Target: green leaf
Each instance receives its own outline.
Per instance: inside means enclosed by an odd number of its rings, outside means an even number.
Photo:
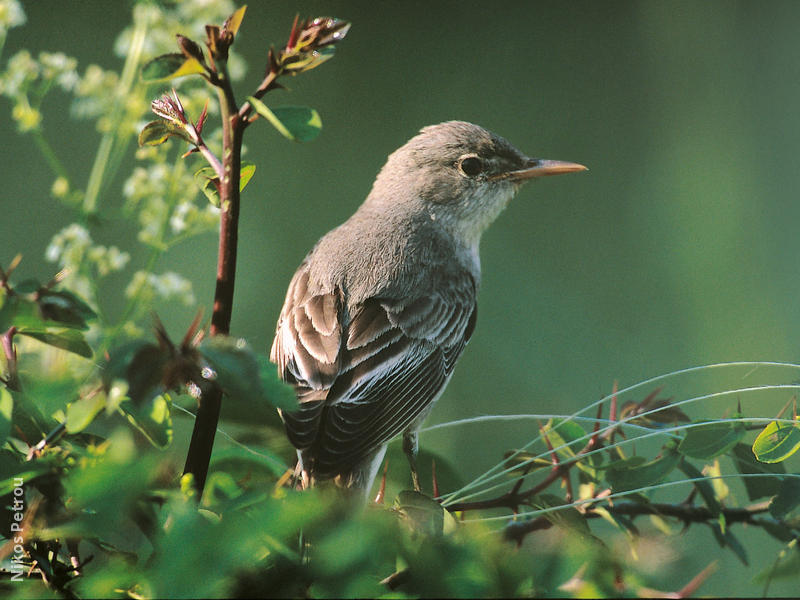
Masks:
[[[686,434],[678,446],[678,451],[687,456],[704,460],[712,458],[726,452],[738,443],[745,434],[746,430],[743,423],[739,421],[714,422],[690,427],[686,430]]]
[[[167,80],[183,76],[195,74],[200,74],[205,72],[203,65],[195,58],[187,58],[181,53],[172,53],[159,56],[149,61],[142,67],[141,76],[142,80],[146,82],[155,82]]]
[[[195,183],[215,208],[220,206],[220,200],[218,186],[219,180],[214,169],[210,166],[206,166],[195,172],[194,177]]]
[[[239,190],[242,191],[247,185],[254,174],[256,169],[256,165],[252,163],[248,162],[243,162],[240,172],[240,177]]]
[[[294,388],[280,379],[277,372],[277,367],[274,363],[270,362],[267,356],[258,354],[256,358],[259,364],[259,374],[261,385],[272,406],[284,410],[290,411],[298,408],[298,403]]]
[[[456,524],[452,515],[433,499],[419,492],[408,490],[399,493],[396,502],[398,510],[406,519],[414,531],[436,536],[450,533],[456,529]]]
[[[782,519],[797,506],[800,505],[800,478],[794,477],[789,477],[784,480],[781,485],[778,493],[771,501],[769,507],[770,514],[777,519]]]
[[[737,469],[741,474],[746,475],[742,479],[750,501],[754,501],[767,496],[772,496],[778,493],[783,479],[780,475],[786,472],[783,463],[771,464],[761,463],[756,460],[751,449],[748,445],[741,443],[735,446],[731,455]],[[774,474],[775,478],[757,477],[746,477],[750,474],[767,474]]]
[[[80,331],[73,329],[49,329],[42,331],[26,328],[20,328],[18,333],[38,340],[44,343],[79,355],[86,358],[92,358],[93,352]]]
[[[63,420],[63,413],[69,403],[78,397],[78,391],[85,380],[78,376],[78,372],[63,372],[59,373],[48,370],[44,370],[40,367],[30,369],[26,368],[19,371],[21,387],[27,400],[35,405],[42,413],[55,418],[59,421]],[[19,396],[15,394],[15,406],[22,411],[23,404],[19,401]]]
[[[174,136],[179,138],[189,143],[194,143],[190,135],[184,128],[177,124],[167,120],[159,119],[149,123],[143,128],[138,137],[138,142],[139,146],[149,145],[154,146],[164,143],[169,137]]]
[[[273,476],[282,476],[289,466],[279,457],[266,448],[260,448],[256,450],[249,446],[245,447],[235,446],[214,451],[211,462],[215,470],[220,470],[235,474],[241,474],[251,479],[251,471],[263,471]]]
[[[194,173],[194,181],[210,202],[216,207],[220,207],[220,200],[218,186],[219,180],[214,169],[209,166],[205,166]],[[244,189],[254,175],[256,168],[255,164],[247,162],[243,162],[240,172],[240,177],[239,188],[241,192]]]
[[[205,340],[197,349],[214,372],[209,378],[217,383],[227,396],[226,403],[241,403],[243,408],[251,413],[276,408],[296,408],[297,404],[292,388],[281,382],[270,372],[276,369],[262,364],[251,350],[244,344],[234,339],[220,336]]]
[[[635,463],[630,459],[606,471],[606,478],[615,492],[628,491],[647,487],[663,481],[666,477],[678,464],[681,457],[671,446],[666,446],[662,452],[661,456],[652,461],[640,465],[638,459]]]
[[[552,445],[556,451],[567,457],[574,457],[587,443],[586,431],[575,421],[566,421],[563,419],[552,419],[545,427],[544,429]]]
[[[320,133],[322,126],[321,118],[316,110],[307,107],[293,106],[284,106],[271,109],[259,100],[252,96],[247,99],[253,106],[257,113],[265,118],[286,138],[293,141],[303,142],[312,140]]]
[[[0,331],[6,331],[13,323],[13,317],[16,312],[17,296],[8,297],[8,290],[0,285]]]
[[[29,440],[38,439],[45,435],[57,425],[57,421],[49,414],[44,413],[35,399],[30,397],[25,393],[15,391],[11,391],[14,401],[15,408],[12,414],[13,419],[12,426],[12,431],[17,432],[20,438]]]
[[[729,547],[745,566],[749,566],[747,553],[745,548],[733,533],[729,527],[723,531],[719,526],[718,523],[710,523],[709,525],[717,541],[721,547]]]
[[[13,324],[18,329],[25,328],[36,331],[47,331],[48,325],[42,316],[37,303],[33,300],[17,295],[8,298],[0,315],[2,318],[3,332]]]
[[[239,29],[243,19],[245,12],[247,8],[247,5],[243,5],[238,9],[230,16],[226,20],[223,25],[224,29],[230,32],[235,36]]]
[[[14,291],[18,294],[32,294],[36,292],[41,289],[42,285],[38,280],[34,279],[25,279],[19,283],[14,286]]]
[[[292,137],[295,141],[304,142],[312,140],[318,136],[321,131],[322,125],[321,118],[317,111],[311,108],[298,106],[284,106],[273,109],[273,113],[291,133]]]
[[[10,392],[4,387],[0,387],[0,445],[3,445],[10,434],[11,430],[13,407],[13,398]]]
[[[792,455],[800,449],[800,428],[795,424],[780,423],[773,421],[766,426],[759,434],[753,444],[752,450],[757,460],[764,463],[776,463],[781,462]]]
[[[30,484],[37,477],[49,471],[52,467],[46,457],[35,461],[25,461],[24,458],[6,449],[0,449],[0,493],[0,497],[12,493],[17,486],[15,483],[15,479],[21,478],[25,484]]]
[[[40,292],[38,302],[39,307],[42,317],[47,320],[56,321],[64,325],[81,329],[88,329],[87,321],[95,319],[97,315],[88,304],[70,291],[52,291],[48,290]]]
[[[171,358],[170,353],[155,344],[137,340],[112,351],[109,361],[103,373],[103,377],[106,388],[110,388],[115,380],[123,380],[127,386],[126,394],[134,404],[140,404],[151,400],[164,392],[163,378],[165,370]]]
[[[782,549],[777,558],[771,565],[762,571],[754,578],[753,582],[763,584],[769,582],[774,579],[795,578],[800,570],[800,547],[798,547],[797,540],[793,539]]]
[[[262,394],[259,380],[258,365],[253,354],[247,346],[232,338],[217,336],[205,340],[197,349],[213,371],[207,378],[217,383],[231,401],[240,402],[247,404],[256,403],[262,399]]]
[[[129,422],[133,425],[155,446],[164,449],[171,443],[173,434],[172,421],[170,415],[169,404],[164,395],[158,395],[138,405],[129,399],[122,400],[119,405],[120,410],[127,418]]]
[[[563,419],[551,419],[544,429],[551,444],[558,453],[567,458],[573,458],[585,447],[589,440],[587,433],[576,421],[567,421]],[[596,480],[598,476],[595,468],[602,465],[603,457],[598,453],[580,458],[576,466],[587,475]]]
[[[76,433],[81,431],[87,427],[98,413],[105,407],[106,401],[106,396],[102,392],[85,396],[73,402],[67,407],[65,427],[68,433]]]
[[[555,525],[586,538],[594,538],[584,516],[573,506],[565,503],[563,499],[551,494],[542,494],[535,497],[532,503],[535,509],[551,509],[555,508],[558,510],[549,510],[543,514],[546,519]]]
[[[694,485],[698,490],[703,498],[706,505],[713,515],[718,516],[722,515],[722,508],[717,498],[711,483],[708,479],[703,479],[702,473],[693,465],[684,459],[680,461],[678,467],[688,478],[700,480],[694,482]]]

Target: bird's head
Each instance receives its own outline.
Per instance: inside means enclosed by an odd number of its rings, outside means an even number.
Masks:
[[[368,202],[387,210],[402,203],[405,211],[424,212],[433,220],[437,220],[467,245],[476,247],[482,233],[497,217],[524,182],[539,177],[586,170],[584,166],[576,163],[527,157],[503,138],[479,126],[461,121],[450,121],[424,128],[403,146],[391,154],[376,180]]]

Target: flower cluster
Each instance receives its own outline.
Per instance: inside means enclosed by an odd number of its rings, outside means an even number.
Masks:
[[[162,162],[142,167],[137,167],[124,184],[123,191],[126,201],[124,209],[126,214],[137,219],[140,226],[138,237],[141,242],[157,248],[166,249],[171,242],[168,233],[181,236],[194,235],[213,229],[217,225],[219,211],[207,202],[197,203],[198,193],[191,174],[184,168],[181,162],[177,168]]]
[[[178,301],[187,306],[192,306],[196,302],[191,282],[180,274],[170,271],[159,275],[149,272],[140,270],[135,273],[130,283],[124,292],[128,298],[135,299],[139,302],[151,306],[156,299],[167,301]]]
[[[65,279],[71,288],[84,297],[93,299],[91,280],[97,277],[102,277],[122,270],[130,260],[130,255],[115,246],[106,247],[94,243],[88,230],[80,224],[74,223],[64,228],[53,237],[45,252],[46,259],[50,262],[56,263],[65,273]]]
[[[9,29],[25,24],[26,20],[26,16],[18,0],[0,0],[0,40],[4,39]]]

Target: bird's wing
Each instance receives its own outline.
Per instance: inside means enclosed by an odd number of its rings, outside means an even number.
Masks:
[[[290,285],[271,355],[283,377],[297,388],[300,410],[282,414],[290,439],[298,449],[306,450],[313,461],[313,469],[319,477],[333,476],[352,465],[409,427],[438,396],[452,372],[454,364],[473,331],[476,313],[476,284],[466,272],[445,278],[434,292],[419,295],[412,300],[375,297],[349,307],[339,290],[323,293],[309,292],[308,269],[301,266]]]

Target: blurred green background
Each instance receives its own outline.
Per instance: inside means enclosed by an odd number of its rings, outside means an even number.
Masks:
[[[262,124],[248,130],[245,142],[258,171],[244,194],[236,302],[232,330],[262,352],[269,348],[288,279],[307,251],[322,234],[348,217],[363,200],[387,155],[426,125],[454,118],[475,122],[503,136],[529,155],[584,163],[589,173],[539,181],[526,187],[483,239],[483,277],[477,330],[429,424],[470,416],[500,413],[570,413],[610,392],[615,379],[623,386],[683,367],[734,360],[796,361],[800,316],[800,266],[797,255],[800,118],[800,2],[401,2],[251,2],[235,48],[250,66],[239,97],[248,94],[260,79],[268,45],[283,43],[294,15],[333,15],[352,21],[352,29],[330,64],[289,82],[292,91],[271,94],[271,104],[308,104],[320,111],[325,129],[313,144],[293,145]],[[71,213],[48,197],[52,181],[31,138],[17,135],[4,100],[0,129],[3,186],[0,190],[0,265],[22,251],[21,275],[46,279],[54,268],[42,258],[50,237],[72,219]],[[79,59],[81,72],[90,62],[118,70],[122,61],[112,53],[113,40],[129,21],[130,3],[39,1],[23,3],[29,24],[10,32],[3,58],[20,49],[62,51]],[[468,477],[495,463],[506,448],[521,444],[535,433],[535,420],[512,425],[459,427],[423,434],[423,446],[449,457]],[[97,133],[70,119],[66,97],[54,92],[44,105],[44,126],[57,151],[82,173],[96,151]],[[176,270],[192,280],[197,298],[210,315],[217,241],[210,235],[174,249],[157,268]],[[774,558],[751,553],[755,569],[739,570],[731,553],[722,554],[722,571],[712,578],[713,594],[760,594],[759,586],[740,586]],[[721,373],[669,383],[663,394],[681,399],[707,391],[766,382]],[[685,540],[698,547],[699,559],[685,559],[679,588],[719,552],[707,531],[692,532]],[[96,241],[134,250],[136,225],[115,220],[96,232]],[[746,415],[773,416],[788,396],[741,396]],[[182,334],[197,309],[162,305],[157,309],[173,336]],[[732,400],[689,410],[693,416],[718,416],[736,403]],[[112,279],[106,288],[108,307],[122,306],[121,292]],[[122,204],[119,184],[101,202],[111,208]]]

